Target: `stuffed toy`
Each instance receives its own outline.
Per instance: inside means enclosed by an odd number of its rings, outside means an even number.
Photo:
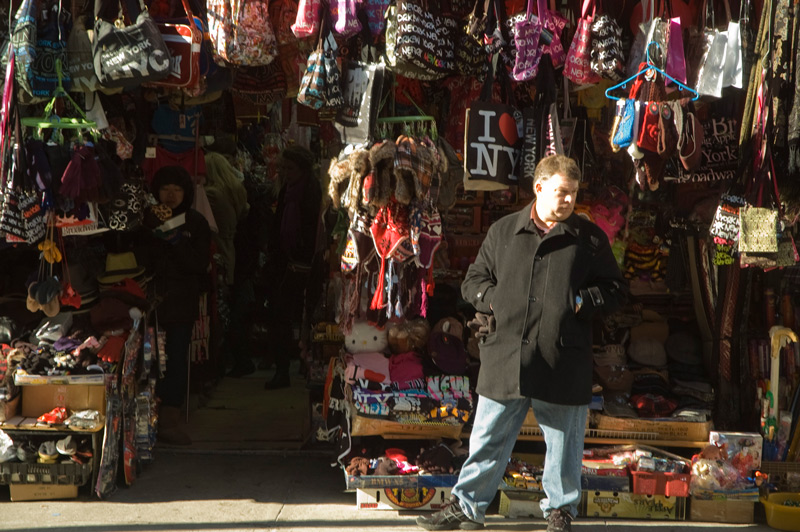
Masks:
[[[421,352],[426,347],[430,330],[430,326],[426,320],[420,318],[414,320],[392,323],[388,330],[388,344],[392,353],[404,353],[410,351]]]
[[[387,330],[380,330],[362,321],[356,321],[353,325],[350,333],[345,336],[345,347],[348,352],[352,354],[375,352],[385,352],[388,346]]]

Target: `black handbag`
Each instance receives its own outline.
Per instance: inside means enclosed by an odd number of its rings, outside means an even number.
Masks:
[[[170,74],[171,57],[159,29],[151,18],[144,3],[140,0],[140,11],[134,24],[123,26],[124,14],[121,3],[118,18],[115,23],[108,22],[99,16],[103,4],[103,0],[97,0],[95,8],[96,19],[93,51],[94,67],[100,84],[108,88],[126,87],[136,87],[143,83],[161,80]]]

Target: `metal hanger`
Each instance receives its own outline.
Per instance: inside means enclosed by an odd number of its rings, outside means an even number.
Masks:
[[[605,94],[607,98],[617,101],[623,98],[612,95],[611,92],[619,88],[626,88],[627,84],[640,76],[649,72],[654,71],[661,74],[666,78],[677,85],[680,90],[685,90],[694,95],[691,101],[695,101],[699,98],[699,94],[694,90],[674,78],[658,67],[653,64],[650,59],[650,46],[655,45],[660,48],[660,44],[652,40],[647,46],[646,51],[646,56],[647,66],[629,78],[618,84],[610,87],[606,89]]]

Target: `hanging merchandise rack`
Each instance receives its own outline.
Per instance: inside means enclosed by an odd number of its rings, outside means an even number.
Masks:
[[[21,124],[27,127],[31,127],[41,129],[47,128],[58,129],[96,129],[97,123],[87,119],[86,115],[77,104],[69,95],[63,87],[62,81],[63,75],[62,65],[60,60],[56,60],[56,70],[58,82],[52,98],[45,108],[43,117],[29,117],[21,119]],[[67,99],[72,105],[80,117],[78,118],[60,117],[54,113],[54,109],[57,99],[62,97]]]

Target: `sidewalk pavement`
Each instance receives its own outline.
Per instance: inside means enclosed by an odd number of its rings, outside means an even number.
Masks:
[[[78,500],[54,501],[9,502],[8,487],[0,487],[0,530],[15,532],[46,530],[70,532],[186,531],[211,532],[236,531],[324,532],[330,530],[385,532],[420,532],[413,520],[423,512],[403,512],[379,510],[359,511],[355,505],[356,494],[345,490],[344,475],[339,467],[331,467],[329,455],[314,451],[253,452],[244,451],[225,452],[159,449],[154,462],[145,468],[131,487],[121,487],[107,500],[98,500],[83,486]],[[703,532],[739,530],[757,532],[773,530],[766,525],[727,525],[682,521],[647,521],[579,519],[573,525],[575,532],[650,532]],[[507,519],[498,515],[490,515],[487,520],[487,531],[544,532],[545,521],[533,519]]]

